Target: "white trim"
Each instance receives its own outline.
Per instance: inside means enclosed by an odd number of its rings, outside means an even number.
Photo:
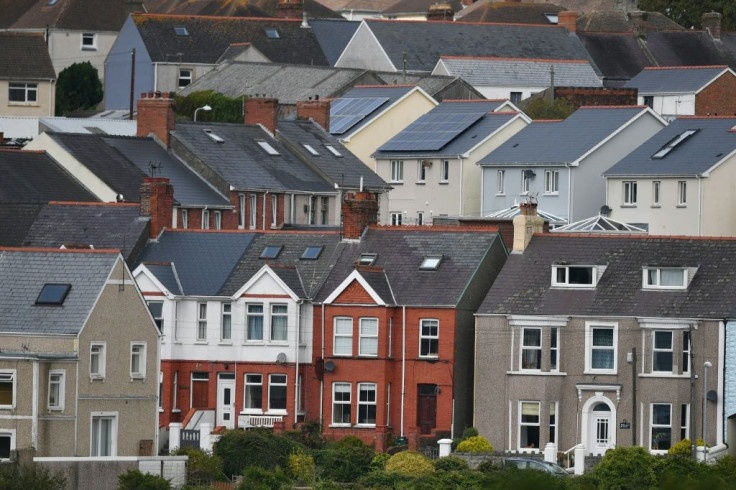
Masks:
[[[64,369],[55,369],[50,371],[49,372],[48,382],[47,401],[47,409],[50,411],[64,411],[65,403],[65,394],[66,374]],[[56,405],[52,406],[50,403],[51,387],[51,378],[55,375],[60,375],[59,386],[58,400]]]
[[[106,358],[107,350],[105,341],[91,341],[89,348],[89,357],[88,372],[90,381],[98,379],[104,380],[106,376]],[[92,348],[96,346],[102,347],[98,355],[98,370],[93,373],[92,368]]]
[[[12,396],[11,405],[0,405],[0,410],[15,410],[17,403],[17,390],[18,392],[17,383],[17,371],[14,369],[0,369],[0,374],[10,375],[12,384]]]
[[[508,318],[508,322],[510,326],[525,326],[556,327],[563,327],[567,326],[570,318],[568,317],[560,318],[562,317],[542,316],[514,315],[510,315]]]
[[[618,322],[607,322],[585,321],[585,367],[584,374],[617,374],[619,349],[618,348]],[[592,338],[594,328],[613,328],[613,345],[611,346],[613,350],[613,368],[609,369],[596,369],[592,368]]]
[[[264,264],[259,271],[254,274],[244,285],[231,296],[232,300],[236,301],[258,282],[265,274],[276,282],[283,292],[289,295],[290,299],[293,301],[298,301],[299,297],[292,289],[287,286],[285,282],[278,276],[268,264]]]
[[[540,450],[539,445],[541,444],[542,436],[541,425],[542,427],[542,402],[538,400],[518,400],[517,405],[517,451],[521,453],[538,453]],[[527,447],[521,447],[521,432],[522,426],[527,427],[537,427],[539,439],[537,447],[533,448]],[[538,408],[538,420],[536,424],[527,423],[522,425],[522,405],[525,403],[536,403]]]
[[[719,78],[726,72],[730,72],[732,76],[736,77],[736,73],[729,68],[731,67],[726,66],[725,68],[710,80],[695,91],[694,94],[696,95],[706,88]],[[691,93],[693,92],[689,92],[687,93]]]
[[[722,395],[718,397],[716,404],[716,445],[720,445],[725,443],[724,439],[724,405],[723,407],[724,402],[722,394],[724,393],[724,380],[725,350],[725,323],[722,321],[719,322],[718,351],[718,362],[716,371],[717,375],[717,392]]]
[[[131,380],[136,379],[145,379],[146,375],[147,346],[147,342],[143,341],[131,341],[130,346],[129,358],[130,376]],[[139,358],[138,360],[139,368],[137,372],[133,372],[133,365],[134,349],[137,347],[142,347],[137,354]]]
[[[110,411],[104,412],[90,412],[89,451],[91,457],[99,457],[103,458],[108,457],[117,457],[118,431],[118,425],[119,413],[115,411]],[[107,456],[92,456],[93,444],[93,432],[92,428],[95,418],[112,418],[111,435],[111,446],[110,450],[111,454]]]
[[[354,270],[324,301],[325,304],[332,304],[337,298],[353,281],[357,281],[375,302],[377,304],[381,306],[386,306],[386,304],[376,292],[370,286],[360,273],[358,270]]]
[[[358,357],[365,357],[374,358],[378,357],[379,343],[379,339],[380,323],[378,317],[358,317]],[[376,353],[362,353],[362,341],[364,338],[369,339],[376,338]],[[375,321],[375,328],[376,330],[375,335],[363,335],[362,328],[364,320]]]
[[[586,451],[589,455],[592,449],[588,443],[589,439],[588,429],[590,424],[590,417],[592,413],[591,407],[600,403],[604,403],[608,405],[611,410],[611,425],[609,429],[609,444],[610,448],[615,448],[616,444],[617,426],[616,427],[617,417],[617,403],[615,403],[607,397],[603,395],[603,391],[609,391],[603,386],[599,386],[594,395],[585,402],[581,410],[581,438],[579,442],[586,447]],[[621,386],[616,386],[617,398],[620,393]],[[579,397],[581,393],[581,387],[586,385],[577,385]]]
[[[354,324],[354,320],[353,317],[347,316],[334,316],[333,319],[333,329],[332,355],[338,357],[352,357],[353,355]],[[336,349],[336,340],[337,334],[336,330],[337,320],[345,320],[350,320],[350,353],[338,353]],[[347,335],[340,334],[340,338],[347,338]]]
[[[138,281],[137,277],[142,274],[148,278],[158,288],[160,292],[164,293],[167,299],[172,299],[176,296],[166,288],[157,278],[146,266],[145,264],[141,264],[132,272],[132,276],[137,283]],[[151,291],[142,291],[143,295]]]
[[[648,451],[653,454],[667,454],[667,449],[662,450],[658,449],[653,449],[652,432],[654,427],[653,416],[653,409],[654,405],[665,405],[669,406],[669,426],[659,425],[655,427],[662,428],[669,427],[670,437],[670,446],[675,442],[672,436],[673,429],[672,402],[649,402],[648,447]],[[678,423],[678,434],[679,436],[680,427]]]
[[[11,456],[16,447],[16,429],[0,428],[0,436],[10,436],[10,448]],[[11,459],[0,458],[0,461],[8,461]]]

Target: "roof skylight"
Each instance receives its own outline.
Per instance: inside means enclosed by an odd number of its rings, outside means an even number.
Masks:
[[[361,254],[357,262],[358,265],[367,266],[373,265],[375,262],[377,258],[377,254],[373,253],[365,253]]]
[[[442,259],[442,255],[434,255],[432,256],[426,256],[423,260],[420,266],[420,270],[436,270],[438,269]]]
[[[342,157],[342,154],[330,144],[324,144],[325,148],[329,151],[335,156],[338,157]]]
[[[685,131],[674,138],[667,143],[651,157],[654,159],[662,159],[678,146],[686,140],[693,135],[698,132],[698,129],[691,129]]]
[[[186,27],[184,26],[178,25],[174,27],[175,32],[177,36],[189,36],[188,31]]]
[[[311,154],[315,156],[319,156],[319,154],[311,145],[304,143],[303,142],[303,147]]]
[[[267,142],[265,141],[257,141],[257,144],[265,151],[270,155],[274,156],[280,154],[274,147]]]
[[[266,35],[267,38],[272,39],[279,39],[281,38],[279,30],[275,28],[265,28],[264,31]]]
[[[280,246],[266,246],[263,250],[260,256],[261,259],[273,259],[277,258],[281,251],[284,246],[278,245]]]
[[[36,304],[41,305],[62,305],[67,295],[71,288],[71,284],[60,284],[46,283],[43,287],[36,301]]]
[[[213,141],[221,144],[225,142],[223,138],[212,132],[212,130],[208,129],[203,129],[203,132]]]
[[[302,260],[316,260],[321,254],[323,250],[324,246],[308,246],[304,251],[301,257]]]

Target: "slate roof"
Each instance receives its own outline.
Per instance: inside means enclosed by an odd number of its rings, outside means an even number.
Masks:
[[[37,0],[0,0],[0,10],[3,14],[0,18],[0,29],[4,29],[8,28],[37,2]]]
[[[401,71],[403,54],[407,55],[407,71],[431,71],[442,55],[459,56],[547,59],[576,59],[589,60],[588,55],[577,37],[569,36],[565,28],[554,26],[516,25],[496,24],[478,24],[459,22],[436,22],[388,21],[372,19],[363,20],[374,34],[394,66]]]
[[[641,47],[635,35],[631,33],[608,33],[587,32],[576,34],[606,80],[621,81],[620,84],[632,78],[641,71],[644,67],[652,64],[645,52]]]
[[[216,296],[250,244],[255,236],[251,233],[201,231],[172,231],[166,230],[157,241],[149,243],[138,261],[145,265],[151,261],[154,265],[171,264],[175,267],[181,286],[181,294],[189,295]],[[170,284],[171,271],[161,275],[163,284]],[[154,269],[160,273],[162,269]]]
[[[139,202],[140,198],[139,192],[141,183],[146,175],[143,171],[134,165],[122,154],[115,148],[109,145],[99,136],[92,134],[46,133],[50,138],[56,142],[93,173],[117,194],[122,194],[126,202]]]
[[[29,334],[77,335],[83,327],[112,269],[119,257],[118,253],[103,252],[23,251],[0,249],[0,281],[4,286],[0,291],[0,332]],[[62,306],[35,305],[35,303],[44,285],[49,283],[72,284]]]
[[[232,207],[230,201],[205,182],[199,175],[184,164],[170,151],[165,150],[151,138],[128,138],[102,137],[103,142],[116,149],[146,175],[150,175],[152,171],[150,164],[152,163],[160,168],[153,171],[155,177],[164,177],[169,179],[174,188],[174,196],[176,203],[184,207],[208,206],[213,207]],[[139,185],[144,182],[140,180]]]
[[[375,159],[404,158],[409,158],[417,155],[431,157],[455,156],[466,153],[479,144],[489,135],[498,130],[517,116],[516,112],[493,112],[503,101],[479,101],[466,102],[443,102],[408,126],[380,147],[373,155]],[[434,149],[434,141],[430,139],[426,140],[427,145],[426,149],[408,150],[391,150],[396,141],[406,141],[407,133],[417,133],[416,128],[425,124],[427,120],[435,121],[437,117],[447,117],[448,119],[457,114],[474,114],[480,112],[486,114],[466,129],[454,132],[451,140],[437,150]],[[421,142],[417,144],[421,146]]]
[[[314,122],[306,120],[297,120],[295,121],[279,121],[277,126],[278,130],[278,137],[305,160],[310,162],[330,183],[339,185],[341,188],[358,189],[362,181],[363,185],[366,189],[387,191],[390,187],[385,181],[346,148],[342,144],[338,139],[330,134]],[[338,158],[328,150],[324,145],[330,145],[342,155]],[[304,143],[309,145],[320,155],[314,155],[305,148]]]
[[[99,117],[83,118],[51,117],[45,117],[41,118],[37,118],[39,130],[34,136],[37,136],[38,132],[55,132],[74,133],[97,134],[103,134],[123,136],[135,136],[137,129],[137,121],[133,120],[113,119],[107,119]]]
[[[397,302],[395,298],[385,270],[371,270],[371,268],[366,268],[358,267],[357,270],[373,291],[387,304],[396,304]]]
[[[435,0],[399,0],[383,10],[382,15],[387,16],[413,14],[427,14],[431,6],[437,3]],[[463,6],[460,0],[451,0],[442,3],[450,4],[454,12],[462,11]]]
[[[411,227],[370,227],[358,243],[352,242],[343,244],[343,249],[324,285],[317,296],[317,302],[323,302],[354,270],[354,263],[362,253],[374,253],[378,256],[372,267],[384,270],[397,304],[411,306],[456,306],[479,265],[486,256],[496,240],[502,240],[496,232],[458,228],[451,229]],[[419,267],[427,255],[443,255],[442,261],[436,271],[420,271]]]
[[[132,17],[153,63],[171,61],[171,53],[177,53],[176,62],[215,64],[231,44],[249,42],[259,51],[271,61],[286,63],[314,65],[328,65],[327,60],[311,29],[301,28],[301,19],[279,19],[257,18],[158,15],[146,14],[136,14]],[[266,29],[276,29],[279,34],[279,39],[272,39],[266,36]],[[188,36],[178,36],[174,30],[177,25],[187,28]]]
[[[150,218],[141,216],[139,204],[92,203],[88,204],[54,202],[46,205],[41,209],[23,241],[24,246],[47,248],[58,248],[62,245],[92,245],[94,249],[118,249],[128,261],[133,262],[142,250],[148,238]]]
[[[56,80],[56,74],[52,64],[48,49],[42,33],[0,32],[0,79],[7,80],[23,79],[28,80]]]
[[[52,200],[93,202],[99,200],[69,174],[49,156],[44,152],[9,150],[0,150],[0,203],[45,203]]]
[[[451,75],[459,76],[474,86],[507,86],[528,87],[551,86],[551,67],[554,67],[554,82],[555,86],[597,87],[603,85],[594,68],[589,62],[581,60],[532,60],[495,58],[447,57],[442,56],[438,63],[443,65]]]
[[[44,28],[48,27],[56,29],[96,31],[119,31],[127,18],[127,12],[125,2],[120,0],[57,0],[52,6],[48,0],[40,0],[30,8],[11,26],[16,29],[27,28]]]
[[[477,314],[512,314],[535,315],[655,317],[714,318],[720,319],[733,317],[736,312],[732,299],[736,293],[736,239],[716,239],[574,235],[534,235],[524,254],[511,254],[479,309]],[[552,264],[558,263],[608,265],[594,289],[552,289],[550,276]],[[642,269],[643,265],[656,265],[698,267],[687,290],[642,290]]]
[[[424,73],[409,73],[376,71],[371,73],[389,85],[415,85],[421,88],[431,96],[437,100],[441,100],[444,91],[451,88],[453,84],[459,84],[463,85],[468,99],[482,99],[486,98],[466,81],[459,77],[453,76],[435,75]]]
[[[182,290],[179,278],[177,273],[176,268],[173,264],[166,264],[158,265],[151,263],[145,265],[149,270],[166,289],[171,293],[177,295],[182,295],[184,294]]]
[[[728,67],[723,65],[719,66],[685,67],[664,67],[656,68],[648,67],[643,70],[625,85],[625,87],[638,89],[638,95],[673,94],[680,94],[695,93],[699,91],[726,71]]]
[[[632,16],[622,10],[594,10],[580,14],[576,23],[576,32],[633,32],[636,26],[635,22],[641,23],[639,28],[646,31],[677,30],[681,31],[686,29],[659,12],[645,12],[646,15],[639,19],[632,21]]]
[[[323,283],[332,266],[339,256],[343,246],[340,241],[340,233],[333,231],[311,231],[307,232],[289,231],[256,233],[249,247],[220,291],[220,295],[232,295],[244,285],[267,263],[292,290],[303,298],[313,298]],[[301,257],[308,246],[320,246],[324,247],[317,260],[302,260]],[[281,253],[274,259],[261,259],[260,256],[266,246],[282,246]]]
[[[579,158],[636,116],[648,109],[636,106],[604,107],[589,107],[583,106],[563,121],[558,122],[534,121],[510,138],[496,149],[479,161],[479,165],[496,166],[521,166],[570,163]]]
[[[154,0],[145,2],[147,11],[153,13],[179,15],[221,16],[232,17],[279,17],[278,3],[270,0],[239,0],[235,1],[217,0],[188,0],[183,2],[179,0]],[[338,14],[315,0],[303,0],[303,9],[310,18],[339,18]]]
[[[736,124],[736,117],[724,118],[683,117],[674,120],[666,127],[657,133],[605,172],[605,176],[613,177],[630,175],[653,176],[689,176],[702,175],[719,162],[723,160],[736,149],[736,131],[731,130]],[[678,145],[661,159],[654,159],[651,157],[668,143],[685,131],[694,129],[698,131]]]
[[[330,19],[310,19],[309,22],[313,32],[327,59],[330,66],[334,66],[335,63],[359,26],[360,22],[354,21]]]
[[[416,87],[407,85],[394,86],[373,85],[375,86],[357,86],[345,93],[339,98],[332,101],[331,107],[335,107],[335,102],[341,99],[348,98],[386,98],[387,100],[375,109],[363,119],[344,133],[339,136],[342,138],[347,138],[371,121],[389,107],[411,92]],[[334,114],[331,109],[331,116]]]
[[[173,138],[184,146],[218,174],[236,190],[257,190],[268,189],[273,192],[303,191],[312,192],[335,193],[334,188],[258,125],[214,123],[179,124],[171,134]],[[260,140],[268,142],[280,155],[270,155],[256,143]],[[207,129],[224,139],[224,143],[216,143],[203,130]]]
[[[708,32],[702,31],[692,31],[686,30],[681,32],[666,31],[649,33],[646,39],[646,45],[659,66],[691,66],[714,65],[728,65],[736,70],[736,52],[726,44],[714,40]]]
[[[528,24],[551,24],[545,14],[556,14],[567,9],[553,3],[542,3],[510,2],[479,0],[456,13],[455,19],[468,22],[503,23]]]
[[[23,242],[36,217],[44,205],[36,202],[32,204],[20,203],[11,204],[7,203],[0,203],[0,237],[0,247],[18,247],[23,245]]]

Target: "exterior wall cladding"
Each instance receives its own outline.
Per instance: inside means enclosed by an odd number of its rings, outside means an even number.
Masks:
[[[695,116],[731,116],[736,115],[736,99],[734,95],[736,92],[736,77],[727,72],[720,77],[696,95],[695,107],[696,107]]]

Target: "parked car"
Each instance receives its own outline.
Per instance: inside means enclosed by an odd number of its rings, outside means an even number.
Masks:
[[[527,458],[508,458],[504,460],[504,467],[515,467],[519,469],[528,469],[550,473],[553,475],[563,477],[569,476],[569,473],[563,468],[557,464],[544,461]]]

